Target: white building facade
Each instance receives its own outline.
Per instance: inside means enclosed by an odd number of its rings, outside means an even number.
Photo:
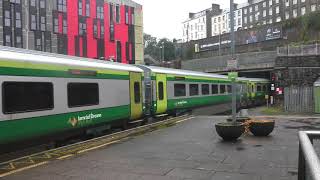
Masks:
[[[196,40],[200,39],[207,38],[207,31],[206,12],[208,10],[205,10],[194,14],[190,14],[190,18],[187,21],[183,22],[182,27],[183,34],[182,39],[183,42],[187,42],[192,40]]]

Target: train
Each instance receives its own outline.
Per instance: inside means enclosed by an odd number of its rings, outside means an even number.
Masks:
[[[106,130],[116,126],[124,126],[140,120],[148,122],[158,116],[167,115],[174,115],[201,107],[225,104],[231,104],[231,82],[228,76],[207,73],[141,65],[131,65],[84,58],[5,47],[0,47],[0,80],[1,84],[0,103],[1,108],[0,115],[0,148],[6,147],[11,144],[21,144],[21,142],[36,142],[43,139],[50,140],[64,139],[75,135]],[[238,78],[236,82],[238,108],[263,103],[265,97],[268,93],[269,81],[265,79],[245,78]]]

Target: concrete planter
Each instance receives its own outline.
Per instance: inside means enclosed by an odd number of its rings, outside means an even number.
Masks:
[[[228,141],[232,141],[236,140],[244,133],[245,129],[245,127],[243,123],[235,122],[237,123],[228,122],[225,122],[221,123],[217,123],[215,126],[216,130],[218,134],[223,140]]]
[[[251,133],[255,136],[267,136],[274,130],[275,122],[274,120],[265,120],[261,121],[251,121],[250,124],[249,128]]]

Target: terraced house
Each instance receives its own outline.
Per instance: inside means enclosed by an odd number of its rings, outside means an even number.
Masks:
[[[130,0],[33,0],[0,0],[0,45],[1,45],[55,53],[115,61],[123,63],[136,64],[142,63],[143,59],[143,33],[142,6]]]

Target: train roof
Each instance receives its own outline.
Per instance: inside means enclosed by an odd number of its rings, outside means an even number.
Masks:
[[[58,54],[35,51],[15,48],[0,46],[0,61],[4,61],[4,60],[8,61],[25,62],[44,64],[61,65],[87,68],[92,68],[103,69],[123,71],[138,72],[143,72],[143,70],[135,66],[126,64],[119,63],[100,60],[87,58],[78,57]]]
[[[161,73],[174,75],[187,76],[194,76],[198,77],[213,78],[224,79],[228,79],[228,76],[215,74],[200,72],[186,70],[178,69],[174,69],[161,67],[149,66],[144,66],[148,68],[153,72],[156,73]]]

